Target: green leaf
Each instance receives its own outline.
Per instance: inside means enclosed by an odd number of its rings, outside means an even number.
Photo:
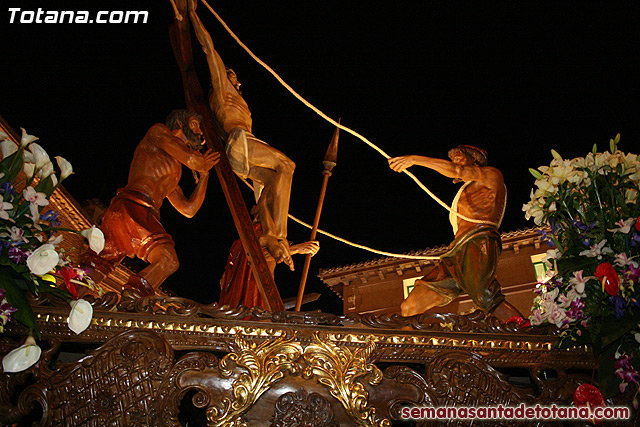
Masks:
[[[598,145],[594,144],[592,149],[592,153],[595,154],[597,153],[597,146]]]
[[[598,360],[599,365],[598,368],[598,386],[605,399],[607,399],[620,394],[619,384],[620,386],[620,379],[615,377],[613,374],[614,370],[616,347],[612,347],[601,354]]]
[[[55,188],[53,181],[51,177],[53,173],[52,174],[41,180],[35,188],[36,192],[41,192],[43,193],[49,198],[53,192]],[[42,209],[41,207],[40,210]]]
[[[18,310],[12,314],[12,320],[14,319],[31,329],[40,337],[40,332],[36,322],[35,314],[33,312],[22,290],[21,291],[22,286],[18,286],[15,279],[2,274],[0,277],[0,287],[5,290],[5,298],[10,305]]]
[[[614,316],[610,316],[602,320],[602,346],[604,348],[617,343],[628,333],[640,323],[640,313],[636,310],[631,316],[627,313],[619,320]]]
[[[532,168],[529,168],[529,172],[534,176],[534,178],[538,179],[542,179],[543,177],[541,173],[537,170]]]
[[[619,143],[620,139],[620,133],[618,133],[615,138],[614,141],[617,145]]]

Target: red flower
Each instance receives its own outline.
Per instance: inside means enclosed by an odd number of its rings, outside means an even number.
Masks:
[[[69,267],[65,266],[61,268],[61,272],[66,286],[68,290],[71,294],[74,299],[78,299],[77,291],[75,285],[71,281],[71,279],[75,279],[77,275],[74,268]]]
[[[513,322],[517,323],[520,327],[527,327],[531,326],[530,320],[526,320],[521,317],[516,315],[511,317],[505,321],[505,324],[508,324],[509,322]]]
[[[638,218],[635,225],[636,230],[640,232],[640,217],[638,217]]]
[[[605,407],[606,405],[603,395],[598,388],[590,384],[582,383],[575,391],[573,397],[573,402],[576,407],[582,407],[587,406],[592,412],[595,407]],[[591,419],[590,421],[594,424],[599,425],[603,424],[603,420],[597,419]]]
[[[611,264],[606,262],[599,265],[596,270],[595,275],[601,282],[605,291],[612,296],[616,296],[619,291],[619,281],[617,273]]]

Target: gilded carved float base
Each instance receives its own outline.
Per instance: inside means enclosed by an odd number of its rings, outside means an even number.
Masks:
[[[17,374],[4,374],[0,396],[0,425],[81,426],[329,426],[468,425],[468,420],[400,421],[403,406],[517,406],[521,403],[570,405],[573,391],[581,383],[591,380],[594,363],[589,349],[555,350],[552,331],[523,330],[476,313],[468,316],[446,315],[424,315],[413,318],[360,316],[337,316],[321,313],[270,313],[257,309],[204,306],[183,299],[158,297],[137,300],[125,292],[122,297],[112,294],[94,302],[95,311],[91,326],[79,336],[68,332],[65,309],[43,305],[34,307],[42,332],[43,359],[28,371]],[[18,345],[24,331],[14,325],[0,339],[0,354]],[[512,420],[492,420],[489,425],[514,425]],[[552,425],[547,421],[529,420],[527,425]]]

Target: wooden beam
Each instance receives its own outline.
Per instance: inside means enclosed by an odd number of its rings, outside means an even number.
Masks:
[[[257,239],[251,218],[237,183],[236,177],[229,163],[225,149],[225,141],[214,128],[214,121],[209,107],[204,98],[201,86],[196,74],[193,61],[188,13],[185,1],[179,1],[178,6],[183,21],[174,20],[170,28],[171,42],[182,76],[187,107],[195,111],[203,117],[202,129],[206,138],[207,146],[214,149],[220,153],[220,162],[216,165],[215,169],[233,218],[235,225],[248,258],[251,269],[256,281],[267,310],[272,311],[284,311],[284,305]]]

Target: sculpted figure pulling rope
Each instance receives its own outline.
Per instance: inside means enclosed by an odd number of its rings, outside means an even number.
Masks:
[[[504,320],[521,314],[512,306],[506,302],[499,283],[495,278],[498,259],[502,246],[498,227],[502,219],[506,202],[506,190],[502,173],[496,168],[487,166],[487,156],[485,151],[468,145],[462,145],[449,151],[450,160],[414,155],[403,156],[389,159],[389,167],[396,172],[401,172],[413,165],[427,167],[457,182],[465,183],[456,196],[452,208],[466,218],[472,218],[483,222],[470,222],[452,213],[450,218],[456,239],[449,245],[449,250],[440,257],[440,262],[425,276],[415,282],[415,287],[401,306],[402,316],[409,316],[422,313],[436,306],[446,305],[463,292],[467,292],[479,308]]]
[[[252,124],[251,113],[239,89],[240,84],[235,73],[225,65],[219,54],[214,48],[213,41],[196,13],[197,0],[189,0],[189,13],[196,35],[206,55],[213,89],[209,100],[211,109],[215,117],[227,135],[227,143],[226,152],[233,170],[238,176],[253,180],[255,194],[263,233],[259,238],[260,243],[273,257],[278,263],[283,262],[293,270],[293,263],[291,259],[291,251],[287,238],[287,223],[292,180],[295,164],[286,155],[252,135]]]

